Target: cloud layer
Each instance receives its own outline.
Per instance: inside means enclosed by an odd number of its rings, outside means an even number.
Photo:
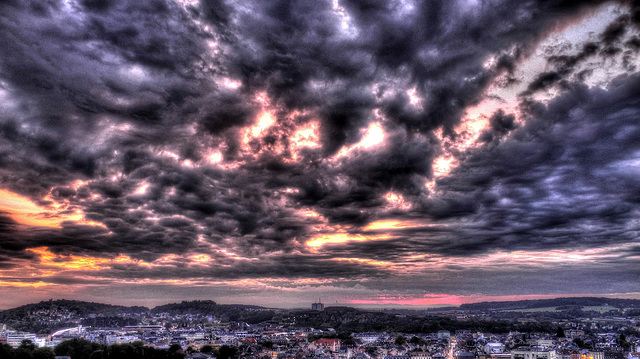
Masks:
[[[244,297],[250,302],[273,305],[282,293],[291,293],[291,306],[322,295],[343,302],[395,297],[428,298],[433,295],[474,296],[631,293],[637,286],[640,185],[640,75],[637,68],[640,46],[640,8],[635,2],[573,1],[317,1],[148,1],[110,0],[14,1],[0,3],[0,33],[4,39],[0,62],[0,290],[9,293],[26,285],[33,290],[14,302],[59,294],[63,285],[80,298],[100,299],[120,290],[134,301],[151,301],[160,289],[190,296]]]

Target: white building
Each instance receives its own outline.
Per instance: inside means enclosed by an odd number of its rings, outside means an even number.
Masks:
[[[511,359],[557,359],[557,354],[555,350],[542,351],[534,350],[515,350],[511,352]]]
[[[358,339],[362,341],[364,344],[368,344],[373,343],[377,341],[382,337],[381,333],[371,332],[365,332],[363,333],[353,333],[352,336],[354,339]]]
[[[503,343],[495,342],[490,342],[486,344],[484,349],[486,354],[500,354],[504,352],[505,346]]]
[[[539,339],[536,341],[538,346],[542,348],[549,348],[553,346],[554,344],[553,340],[551,339]]]
[[[31,340],[34,344],[38,345],[36,343],[36,334],[28,333],[23,333],[19,334],[11,334],[7,336],[7,344],[8,344],[14,348],[15,348],[19,347],[22,341],[26,339]]]

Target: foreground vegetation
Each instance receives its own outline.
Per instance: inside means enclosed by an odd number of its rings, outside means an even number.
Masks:
[[[115,344],[107,346],[91,342],[84,339],[73,339],[61,343],[53,349],[49,348],[38,348],[29,340],[24,340],[20,346],[15,349],[6,344],[0,345],[0,359],[55,359],[55,355],[62,356],[69,356],[74,359],[181,359],[185,356],[179,345],[174,345],[167,349],[158,349],[151,347],[145,346],[140,342],[121,344]]]

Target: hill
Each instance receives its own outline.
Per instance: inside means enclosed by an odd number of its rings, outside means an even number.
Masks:
[[[569,297],[567,298],[562,298],[531,300],[511,301],[491,302],[483,302],[467,304],[462,304],[459,309],[471,311],[494,311],[543,308],[552,307],[566,308],[577,307],[609,306],[613,309],[632,308],[640,308],[640,300],[632,299],[624,299],[593,297]]]
[[[265,307],[246,305],[222,305],[210,300],[197,300],[195,301],[183,301],[180,303],[173,303],[155,307],[150,310],[151,314],[167,313],[172,316],[189,314],[194,315],[210,316],[215,317],[223,321],[239,321],[246,322],[250,324],[254,324],[270,320],[276,315],[275,311]]]
[[[9,327],[19,330],[34,331],[38,333],[47,333],[52,330],[65,327],[76,326],[81,323],[81,319],[86,318],[92,315],[109,318],[115,318],[125,316],[131,317],[144,314],[150,310],[145,307],[135,306],[129,307],[90,302],[70,300],[50,300],[37,303],[24,305],[16,308],[5,310],[0,312],[0,323],[4,323]],[[129,320],[121,323],[130,324],[136,324],[136,320]]]
[[[16,308],[0,311],[0,323],[6,324],[9,328],[40,333],[48,333],[57,329],[81,325],[99,327],[119,327],[139,324],[144,317],[166,312],[172,317],[191,315],[206,317],[213,317],[222,321],[240,321],[254,324],[270,320],[276,315],[275,311],[263,307],[248,305],[222,305],[210,300],[185,301],[158,306],[152,309],[138,306],[131,307],[70,300],[51,300],[37,303],[24,305]]]
[[[101,303],[89,302],[70,300],[51,300],[47,301],[42,301],[38,303],[24,305],[16,308],[0,311],[0,320],[37,313],[47,314],[51,315],[70,314],[80,316],[85,316],[91,314],[109,315],[126,314],[138,314],[148,312],[148,308],[140,306],[130,306],[132,307],[105,304]]]

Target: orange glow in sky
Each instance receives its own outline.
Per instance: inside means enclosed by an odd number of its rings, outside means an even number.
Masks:
[[[315,249],[327,244],[338,244],[350,242],[360,242],[376,240],[384,240],[392,237],[389,235],[367,235],[343,233],[336,233],[332,234],[323,234],[315,237],[307,241],[306,245]]]
[[[17,222],[22,224],[34,226],[41,226],[55,228],[60,228],[63,221],[72,221],[87,225],[105,226],[103,224],[90,221],[85,221],[83,214],[77,211],[71,214],[58,214],[58,210],[64,209],[62,204],[54,202],[50,208],[42,207],[37,205],[27,198],[12,192],[6,190],[0,189],[0,211],[7,212],[10,217]]]
[[[264,111],[259,114],[255,124],[245,130],[243,137],[243,144],[247,145],[250,142],[254,139],[258,139],[263,137],[266,133],[266,130],[275,124],[276,120],[275,116],[270,112]]]
[[[454,157],[446,156],[440,156],[434,160],[433,167],[434,175],[437,177],[445,176],[451,171],[456,161]]]
[[[218,151],[210,154],[207,158],[211,163],[217,163],[221,162],[223,158],[221,153]]]
[[[363,130],[363,135],[361,140],[357,143],[349,147],[344,147],[337,153],[336,157],[341,157],[346,155],[354,150],[359,149],[368,149],[381,144],[384,143],[385,133],[382,127],[379,123],[375,122],[369,125],[367,129]]]
[[[459,305],[467,303],[502,301],[535,300],[536,299],[551,299],[561,297],[580,297],[585,295],[579,294],[564,294],[522,295],[514,295],[492,296],[479,294],[465,295],[431,294],[424,294],[426,295],[413,297],[409,296],[383,296],[376,298],[346,300],[346,304],[363,305],[401,305],[422,306],[445,305]]]
[[[205,254],[196,254],[198,255],[193,255],[188,258],[194,263],[197,264],[206,264],[210,263],[212,259],[209,255]]]
[[[363,230],[389,230],[407,228],[418,227],[422,225],[414,221],[406,220],[381,220],[372,222],[363,228]]]
[[[386,304],[397,305],[406,305],[423,306],[444,304],[453,305],[459,305],[465,303],[462,296],[442,294],[435,294],[431,295],[426,295],[423,297],[383,297],[372,299],[362,299],[348,300],[347,303],[352,304],[384,305]]]
[[[20,223],[30,225],[52,227],[60,227],[61,220],[58,218],[52,218],[46,209],[38,206],[29,199],[9,191],[0,189],[0,210],[7,212],[11,218]]]
[[[330,260],[348,262],[359,263],[378,266],[385,267],[389,267],[394,266],[394,263],[386,261],[382,261],[370,259],[356,258],[333,258]]]
[[[411,207],[411,203],[406,202],[404,198],[401,194],[397,194],[393,192],[388,192],[384,197],[389,203],[391,206],[400,209],[405,210],[409,210]]]
[[[384,140],[385,135],[383,129],[379,123],[373,123],[368,126],[366,133],[359,144],[361,148],[369,148],[381,144]]]
[[[292,155],[293,160],[296,160],[298,156],[298,152],[304,147],[312,148],[316,148],[320,147],[320,140],[318,132],[319,123],[315,122],[311,122],[300,127],[295,131],[291,137],[291,144],[290,144]]]
[[[88,256],[68,255],[61,255],[50,252],[47,247],[28,248],[27,251],[40,255],[40,263],[47,266],[57,267],[67,270],[72,270],[93,271],[106,269],[110,268],[109,264],[124,263],[138,263],[129,257],[124,255],[120,255],[114,259],[92,257]]]
[[[296,147],[309,147],[314,148],[320,146],[318,132],[318,122],[311,122],[297,129],[294,133],[291,139],[295,143]]]
[[[37,288],[45,286],[50,286],[55,284],[50,283],[46,283],[41,281],[35,282],[18,282],[0,281],[0,287],[18,287],[23,288],[21,287],[30,288]]]
[[[149,186],[149,184],[145,182],[143,182],[143,184],[138,187],[133,193],[133,194],[138,195],[143,195],[145,194],[147,189]]]

